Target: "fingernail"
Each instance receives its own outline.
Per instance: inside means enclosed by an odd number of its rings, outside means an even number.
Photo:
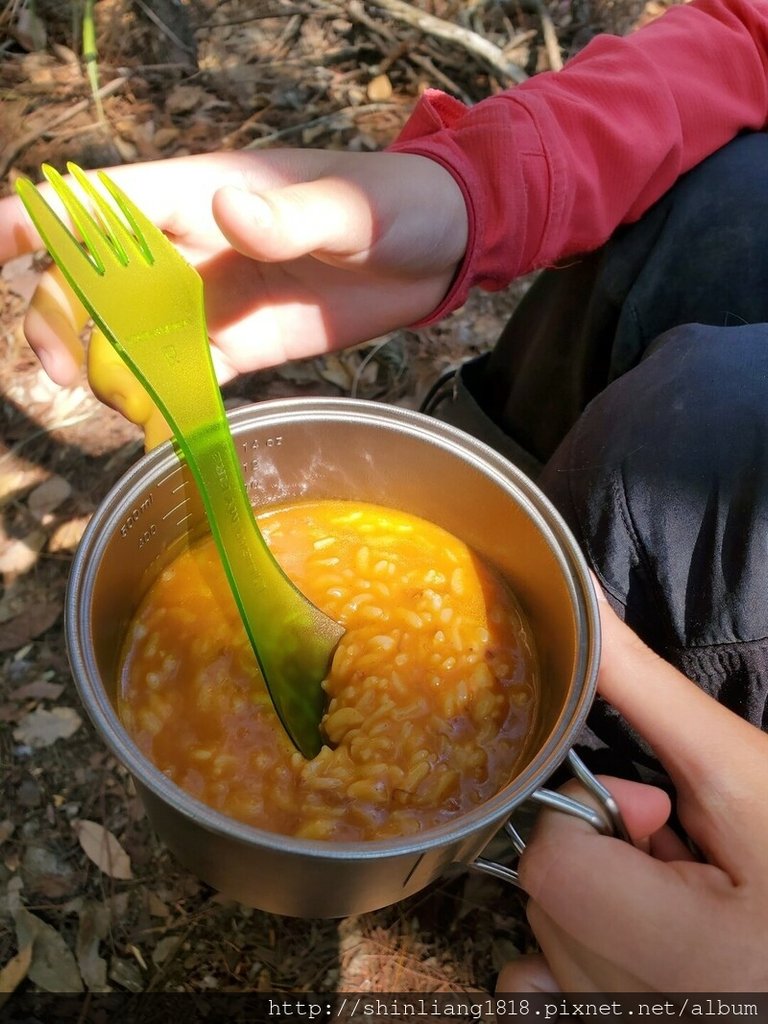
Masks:
[[[60,369],[56,353],[43,346],[38,345],[34,348],[35,354],[45,372],[54,382],[59,383],[58,376]]]

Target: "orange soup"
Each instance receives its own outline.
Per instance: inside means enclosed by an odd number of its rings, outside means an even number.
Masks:
[[[535,661],[528,630],[514,598],[502,577],[447,531],[411,515],[378,506],[338,501],[317,501],[270,509],[257,517],[275,557],[299,587],[317,606],[346,627],[324,684],[329,699],[323,727],[327,742],[310,762],[297,752],[278,722],[235,607],[212,538],[204,538],[178,556],[154,581],[129,630],[122,658],[120,704],[122,720],[144,753],[183,789],[223,813],[269,831],[321,840],[372,840],[413,833],[444,823],[493,796],[513,775],[534,716],[536,700]]]

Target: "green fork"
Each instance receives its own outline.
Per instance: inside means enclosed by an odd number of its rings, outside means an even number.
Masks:
[[[94,186],[79,167],[69,163],[68,170],[81,187],[87,207],[55,169],[45,165],[42,170],[82,238],[81,244],[28,179],[18,180],[16,188],[47,249],[92,318],[159,407],[168,422],[198,488],[237,605],[276,712],[293,743],[306,758],[315,757],[322,745],[320,726],[325,706],[324,680],[334,651],[345,630],[313,605],[282,571],[261,535],[248,498],[211,359],[203,302],[203,283],[197,271],[187,263],[170,241],[102,171],[97,175],[107,195]]]

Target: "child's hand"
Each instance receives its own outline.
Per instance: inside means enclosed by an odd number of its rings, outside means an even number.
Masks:
[[[358,154],[304,150],[277,150],[267,153],[221,153],[113,168],[108,172],[197,266],[205,281],[208,322],[218,376],[222,382],[240,373],[362,341],[426,317],[445,295],[466,246],[467,219],[463,196],[451,175],[438,164],[423,157],[392,153]],[[77,336],[85,318],[76,301],[54,277],[45,275],[27,313],[24,332],[50,376],[61,385],[74,381],[83,355]],[[0,263],[42,246],[17,198],[0,200]]]
[[[638,848],[600,835],[581,821],[553,811],[544,814],[520,863],[521,882],[530,896],[528,916],[543,951],[543,957],[525,957],[508,965],[499,976],[498,991],[635,992],[768,991],[768,960],[764,952],[768,928],[768,737],[723,708],[650,650],[602,602],[604,645],[599,690],[650,742],[676,786],[680,821],[702,855],[698,860],[665,824],[669,801],[658,789],[618,780],[603,780],[616,796]],[[574,782],[567,791],[586,800],[584,791]]]

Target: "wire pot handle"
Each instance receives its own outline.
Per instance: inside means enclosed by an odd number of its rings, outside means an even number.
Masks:
[[[547,807],[578,818],[592,825],[600,834],[617,837],[631,842],[617,802],[609,791],[590,771],[572,748],[568,754],[567,760],[573,773],[600,805],[599,811],[572,798],[555,791],[544,788],[536,789],[529,798]],[[479,856],[471,863],[471,868],[520,887],[518,872],[514,869]],[[522,855],[526,844],[510,817],[504,827],[518,855]]]

